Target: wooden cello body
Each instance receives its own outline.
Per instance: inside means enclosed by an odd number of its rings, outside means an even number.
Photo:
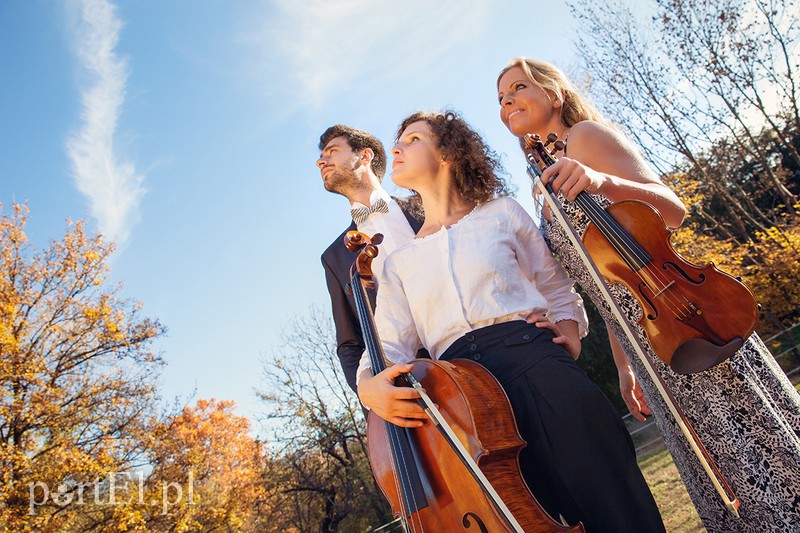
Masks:
[[[554,520],[538,503],[523,479],[519,469],[518,456],[525,443],[519,435],[508,398],[496,378],[482,366],[469,360],[437,361],[417,359],[410,375],[403,375],[405,383],[418,389],[430,421],[418,428],[403,428],[385,421],[373,412],[369,412],[367,434],[370,464],[379,487],[389,502],[395,517],[401,518],[407,531],[551,533],[576,533],[584,531],[583,525],[567,526]],[[351,285],[373,371],[377,373],[386,367],[365,288],[372,283],[370,266],[382,238],[377,235],[371,240],[362,233],[351,231],[345,237],[346,246],[353,251],[361,250],[352,271]]]
[[[412,373],[423,386],[525,532],[584,532],[582,525],[571,527],[558,524],[539,505],[523,480],[518,467],[518,456],[525,443],[519,435],[508,400],[501,386],[485,368],[469,360],[442,361],[416,360]],[[483,495],[481,487],[434,425],[429,423],[420,428],[406,429],[414,446],[413,465],[424,479],[422,484],[428,498],[435,503],[419,510],[417,516],[408,518],[409,522],[419,521],[427,525],[420,529],[440,531],[514,531],[488,498]],[[368,421],[368,441],[370,464],[381,489],[398,516],[405,506],[398,491],[399,481],[388,447],[387,423],[371,412]]]

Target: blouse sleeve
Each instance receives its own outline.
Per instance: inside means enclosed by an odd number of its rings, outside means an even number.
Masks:
[[[375,325],[387,360],[396,363],[406,363],[412,361],[416,353],[422,346],[405,292],[400,278],[396,271],[391,254],[384,264],[375,309]],[[364,369],[370,368],[369,355],[366,350],[362,355],[356,375],[357,381]]]
[[[530,215],[514,199],[508,199],[509,213],[509,222],[516,255],[522,272],[546,299],[549,305],[547,316],[553,323],[565,320],[574,320],[578,324],[581,337],[588,333],[588,321],[581,297],[574,289],[574,282],[559,263],[555,259]]]

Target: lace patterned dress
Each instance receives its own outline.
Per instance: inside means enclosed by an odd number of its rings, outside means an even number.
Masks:
[[[691,375],[677,375],[650,352],[656,366],[741,503],[738,520],[728,511],[671,415],[649,375],[620,328],[615,322],[608,307],[564,231],[555,221],[551,223],[542,217],[542,232],[551,249],[559,258],[565,268],[597,306],[627,354],[663,437],[702,521],[709,532],[800,532],[800,397],[759,337],[754,333],[733,357],[709,370]],[[649,351],[649,346],[638,323],[640,309],[634,297],[620,284],[610,287]],[[580,209],[561,200],[574,226],[582,233],[588,222]],[[608,199],[596,196],[601,203],[608,205]]]

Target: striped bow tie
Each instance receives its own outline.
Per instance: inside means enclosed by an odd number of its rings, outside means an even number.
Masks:
[[[354,222],[358,225],[366,221],[370,214],[375,213],[388,213],[389,209],[385,200],[379,198],[369,207],[359,207],[351,209],[351,215]]]

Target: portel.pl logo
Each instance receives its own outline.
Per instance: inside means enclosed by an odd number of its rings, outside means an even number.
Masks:
[[[68,505],[131,505],[156,505],[160,503],[162,514],[166,514],[171,507],[181,502],[185,496],[188,504],[194,504],[194,480],[193,471],[189,470],[186,483],[172,482],[161,482],[161,498],[145,502],[144,474],[140,472],[110,472],[106,478],[99,478],[90,482],[64,481],[55,487],[50,487],[47,483],[41,482],[29,483],[29,515],[36,515],[39,507],[50,501],[59,506],[64,507]]]

